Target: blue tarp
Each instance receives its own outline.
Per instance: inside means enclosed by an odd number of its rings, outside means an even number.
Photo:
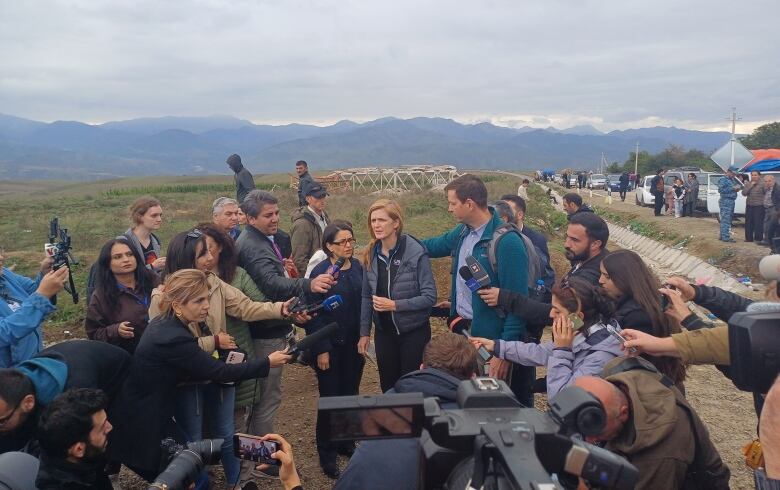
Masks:
[[[780,159],[771,159],[757,162],[753,164],[748,165],[746,170],[753,171],[771,171],[780,169]]]

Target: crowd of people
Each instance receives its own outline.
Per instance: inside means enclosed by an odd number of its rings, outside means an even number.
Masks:
[[[604,432],[591,439],[629,460],[640,472],[639,489],[684,488],[691,478],[705,478],[702,488],[728,488],[729,474],[698,415],[685,399],[686,364],[696,362],[729,363],[723,356],[696,354],[706,347],[724,344],[722,329],[708,327],[689,311],[685,301],[695,301],[724,319],[751,304],[716,288],[689,285],[683,278],[670,278],[664,287],[636,253],[626,250],[608,251],[609,227],[575,192],[562,197],[569,219],[562,245],[571,268],[556,279],[545,234],[526,225],[528,181],[517,192],[490,202],[486,185],[476,175],[464,174],[444,186],[445,198],[456,225],[441,235],[423,238],[405,232],[403,207],[392,199],[379,199],[369,207],[365,225],[372,240],[358,255],[353,222],[327,214],[328,190],[309,175],[307,162],[298,161],[299,199],[289,235],[280,229],[280,202],[272,193],[255,189],[252,177],[236,154],[226,161],[235,174],[237,198],[219,197],[213,203],[211,220],[174,235],[165,249],[155,233],[162,224],[162,204],[154,198],[140,198],[129,206],[132,228],[105,242],[91,271],[85,327],[89,340],[66,341],[43,349],[43,320],[55,309],[51,302],[66,281],[67,268],[50,271],[51,261],[45,259],[35,280],[0,268],[0,454],[19,450],[39,457],[38,488],[112,488],[122,464],[150,482],[164,467],[163,438],[192,443],[206,437],[223,439],[221,459],[227,489],[261,478],[280,478],[286,489],[301,488],[290,445],[276,431],[275,420],[282,398],[282,375],[297,324],[310,335],[335,323],[338,329],[305,352],[302,360],[315,371],[320,397],[357,395],[366,362],[376,362],[383,393],[421,392],[454,407],[458,381],[486,375],[504,381],[522,405],[534,407],[534,392],[553,398],[567,387],[577,386],[592,394],[605,408],[608,420]],[[350,443],[330,441],[325,421],[317,420],[315,437],[321,470],[341,488],[414,488],[422,439]],[[241,464],[232,445],[236,431],[279,442],[278,465]],[[451,258],[450,297],[440,303],[430,260]],[[312,315],[295,304],[314,305],[337,293],[341,306]],[[432,335],[430,318],[441,310],[452,332]],[[466,279],[474,268],[484,270],[491,284],[475,288]],[[777,410],[764,408],[761,424],[776,424]],[[194,488],[209,488],[209,474],[203,470]],[[352,456],[343,475],[338,465],[338,455]],[[766,469],[771,478],[780,476],[767,457]],[[536,365],[546,367],[546,377],[537,378]],[[626,356],[626,347],[637,348],[639,357]],[[622,330],[626,345],[610,332]],[[477,355],[477,348],[488,350],[489,359]],[[552,340],[541,339],[547,326]]]

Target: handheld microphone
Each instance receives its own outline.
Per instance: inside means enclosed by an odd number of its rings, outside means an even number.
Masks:
[[[305,311],[310,314],[323,310],[327,312],[331,312],[337,309],[344,304],[342,297],[337,294],[328,297],[319,304],[308,305],[297,304],[292,308],[290,309],[291,313],[300,313]]]
[[[308,335],[296,343],[287,353],[294,356],[310,348],[317,343],[327,338],[332,336],[337,332],[339,328],[337,323],[334,322],[327,325],[321,329]]]
[[[772,254],[762,258],[759,264],[759,270],[762,277],[768,281],[777,280],[777,291],[780,296],[780,254]]]
[[[339,257],[336,262],[327,269],[327,273],[333,276],[334,279],[337,279],[340,271],[344,264],[346,260],[344,257]]]
[[[472,338],[468,329],[466,326],[468,322],[463,320],[460,316],[453,318],[449,323],[449,327],[452,333],[464,335],[470,341]],[[481,344],[477,349],[479,357],[486,363],[493,357],[491,353]]]
[[[474,257],[470,255],[466,257],[466,264],[459,269],[459,274],[464,280],[467,286],[472,292],[491,287],[491,282],[488,274],[482,266]],[[496,306],[495,308],[497,316],[502,319],[506,317],[506,313],[502,307]]]

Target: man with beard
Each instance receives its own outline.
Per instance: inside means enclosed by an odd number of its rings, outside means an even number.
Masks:
[[[36,483],[39,490],[57,489],[76,490],[86,489],[111,490],[113,486],[103,469],[105,462],[103,458],[112,426],[107,418],[106,407],[108,400],[101,390],[83,388],[66,391],[56,397],[41,416],[38,427],[41,449],[40,466]]]

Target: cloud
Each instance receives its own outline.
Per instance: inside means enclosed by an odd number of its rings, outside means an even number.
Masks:
[[[549,0],[544,2],[399,0],[394,2],[213,0],[165,2],[145,0],[113,2],[69,1],[5,2],[0,8],[0,106],[3,112],[43,120],[68,119],[102,121],[143,116],[229,114],[259,122],[363,120],[389,115],[404,117],[434,115],[466,120],[489,120],[509,126],[590,124],[606,130],[647,122],[722,129],[731,106],[736,105],[747,123],[780,118],[780,67],[776,62],[775,21],[780,15],[780,4],[775,0],[756,0],[747,10],[724,0],[634,2]]]

